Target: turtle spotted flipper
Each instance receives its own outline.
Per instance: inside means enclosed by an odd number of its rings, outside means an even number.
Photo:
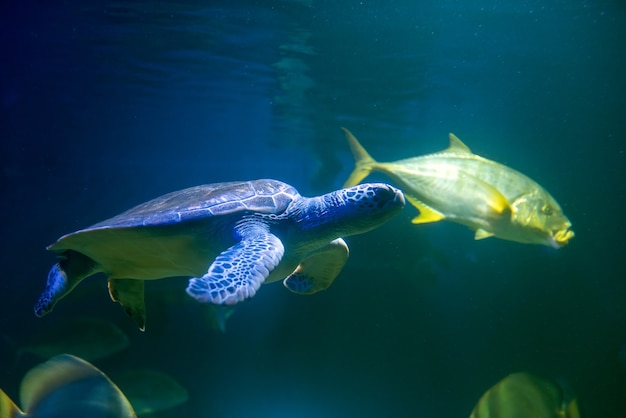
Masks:
[[[141,331],[145,331],[145,311],[144,288],[144,281],[131,279],[109,279],[108,282],[109,293],[112,301],[120,303],[126,314],[136,322]]]
[[[76,251],[69,250],[59,256],[60,261],[52,267],[49,273],[45,287],[34,307],[35,314],[39,317],[43,316],[52,311],[56,303],[68,293],[85,278],[94,274],[100,271],[96,263],[90,258]]]
[[[349,251],[345,242],[342,238],[338,238],[314,252],[301,262],[295,270],[283,282],[284,286],[292,292],[302,294],[312,294],[328,288],[339,274],[348,259]]]
[[[200,302],[208,302],[221,305],[231,305],[242,301],[253,296],[269,275],[280,262],[284,253],[284,247],[279,238],[272,234],[265,228],[252,228],[243,232],[243,239],[220,254],[211,265],[204,276],[190,279],[186,292]]]

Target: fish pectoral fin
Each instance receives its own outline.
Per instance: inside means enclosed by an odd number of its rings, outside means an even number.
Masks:
[[[419,224],[437,222],[441,220],[445,219],[445,215],[428,206],[420,201],[412,197],[406,195],[407,200],[415,207],[419,210],[420,214],[411,220],[412,224]]]
[[[478,192],[485,201],[485,203],[492,213],[491,215],[510,217],[513,213],[513,209],[508,199],[504,196],[502,192],[492,185],[477,177],[473,177],[474,182],[474,190]]]
[[[491,209],[499,215],[503,215],[510,216],[512,212],[512,208],[508,200],[502,193],[497,190],[498,189],[493,188],[490,198],[487,203],[490,209]]]
[[[475,235],[474,239],[476,240],[480,240],[492,237],[494,234],[483,229],[477,229],[475,233]]]

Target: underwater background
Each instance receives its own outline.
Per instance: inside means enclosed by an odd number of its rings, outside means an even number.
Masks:
[[[578,397],[585,417],[626,417],[626,228],[624,222],[626,163],[626,5],[620,1],[451,1],[316,0],[266,1],[64,1],[4,0],[0,5],[1,63],[0,68],[0,214],[2,221],[0,297],[0,386],[15,400],[23,373],[42,360],[18,348],[75,318],[96,317],[114,323],[128,335],[129,347],[93,363],[111,376],[133,367],[156,369],[174,377],[190,392],[188,402],[157,414],[162,417],[467,417],[484,391],[511,372],[528,371],[559,381]],[[445,149],[452,131],[478,154],[517,169],[540,183],[558,200],[577,236],[561,250],[494,239],[475,241],[469,229],[449,222],[412,226],[412,206],[374,232],[347,238],[352,254],[341,275],[328,290],[309,297],[292,294],[279,283],[263,286],[251,301],[236,306],[222,331],[214,316],[185,294],[186,279],[153,281],[146,284],[147,328],[143,334],[109,297],[103,275],[85,280],[46,317],[36,319],[32,309],[55,259],[45,248],[63,234],[81,229],[159,195],[198,184],[271,177],[292,184],[306,197],[339,189],[354,166],[340,126],[350,129],[378,161],[392,161]],[[391,181],[382,174],[367,180]]]

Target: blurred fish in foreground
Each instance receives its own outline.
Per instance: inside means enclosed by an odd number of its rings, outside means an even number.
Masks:
[[[472,418],[580,418],[577,400],[568,397],[560,387],[551,381],[523,372],[517,372],[506,377],[493,386],[482,396],[469,417]]]
[[[106,375],[89,363],[75,356],[64,354],[55,357],[35,367],[26,373],[21,383],[19,398],[22,410],[0,389],[0,418],[14,418],[18,417],[43,418],[129,418],[137,417],[130,403],[119,389]]]
[[[153,414],[157,412],[175,407],[186,402],[189,398],[188,391],[178,382],[172,377],[162,372],[151,370],[131,370],[125,372],[115,379],[117,384],[129,400],[137,415],[142,415]]]
[[[521,173],[506,166],[476,155],[454,135],[450,133],[450,146],[441,152],[381,164],[372,158],[348,129],[342,128],[355,159],[355,168],[343,187],[358,184],[373,171],[380,171],[390,176],[404,192],[408,201],[419,210],[420,214],[411,221],[415,224],[437,222],[444,219],[465,225],[475,231],[475,239],[484,239],[492,236],[522,243],[540,244],[559,248],[567,244],[574,236],[570,222],[555,199],[537,183]]]
[[[124,332],[111,322],[96,318],[73,318],[57,322],[44,333],[36,333],[32,339],[22,346],[11,341],[16,348],[18,358],[27,352],[41,359],[47,359],[56,355],[68,353],[89,361],[94,361],[105,358],[122,351],[129,346],[129,339]],[[11,340],[5,336],[5,340]]]

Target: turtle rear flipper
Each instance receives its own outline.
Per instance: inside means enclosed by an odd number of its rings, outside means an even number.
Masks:
[[[112,300],[119,303],[122,307],[127,315],[135,321],[141,331],[145,331],[145,310],[144,287],[144,281],[131,279],[109,279],[108,283],[109,293]]]
[[[258,228],[252,227],[253,230],[246,231],[243,239],[220,254],[211,265],[204,276],[197,278],[190,278],[186,292],[200,302],[208,302],[220,305],[231,305],[242,301],[253,296],[269,275],[279,264],[284,254],[284,247],[279,238],[268,232],[266,228]]]
[[[56,303],[67,294],[84,279],[100,271],[98,264],[90,258],[76,251],[69,250],[59,255],[60,261],[52,267],[48,275],[46,286],[35,305],[34,310],[36,315],[39,317],[43,316],[52,311]]]
[[[349,253],[348,247],[342,238],[338,238],[314,252],[301,262],[295,270],[283,282],[284,286],[292,292],[302,294],[312,294],[328,288],[339,274],[347,261]]]

